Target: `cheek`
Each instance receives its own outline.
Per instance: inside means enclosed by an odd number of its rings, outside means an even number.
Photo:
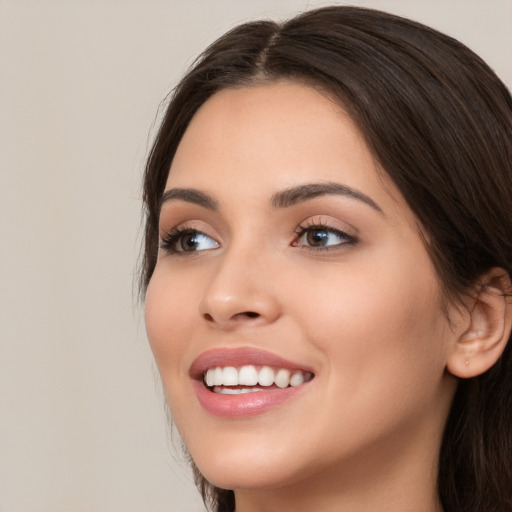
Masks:
[[[443,336],[445,321],[439,306],[435,279],[413,279],[402,265],[395,269],[388,265],[385,273],[373,272],[347,274],[342,278],[330,280],[329,284],[311,291],[308,309],[308,324],[303,324],[309,338],[323,357],[325,371],[319,375],[324,391],[324,403],[332,404],[328,416],[329,428],[339,450],[344,449],[344,443],[356,447],[370,438],[380,438],[383,434],[399,431],[404,433],[430,415],[434,418],[441,402],[446,354]],[[343,429],[343,437],[336,434]]]
[[[147,289],[145,304],[145,321],[148,338],[158,367],[162,378],[165,384],[174,378],[179,378],[180,365],[187,351],[188,345],[187,340],[191,340],[191,329],[194,324],[192,320],[192,305],[191,287],[167,274],[157,267]]]
[[[418,276],[416,260],[384,264],[380,267],[367,265],[362,261],[357,265],[341,268],[339,275],[330,270],[330,279],[317,270],[314,281],[310,281],[305,294],[308,298],[307,315],[302,315],[308,336],[324,355],[326,365],[333,377],[331,382],[355,392],[361,388],[373,390],[402,381],[416,387],[423,386],[425,377],[441,378],[445,362],[445,319],[440,305],[438,285],[429,260],[420,261],[420,267],[426,270]]]

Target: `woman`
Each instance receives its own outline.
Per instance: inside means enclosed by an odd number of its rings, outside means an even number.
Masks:
[[[190,455],[204,502],[216,511],[316,510],[486,512],[512,510],[512,395],[511,350],[512,201],[512,101],[508,90],[479,58],[455,40],[410,21],[376,11],[351,7],[329,7],[306,13],[281,25],[269,21],[250,23],[234,29],[208,48],[175,90],[145,169],[144,198],[147,212],[143,274],[147,329],[173,418]]]

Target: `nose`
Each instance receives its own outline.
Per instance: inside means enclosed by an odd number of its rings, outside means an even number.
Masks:
[[[275,289],[275,280],[270,266],[253,252],[249,251],[242,252],[233,249],[226,252],[212,271],[212,276],[205,289],[200,302],[199,310],[202,320],[212,327],[228,330],[232,330],[246,326],[253,326],[270,324],[276,321],[281,315],[281,308]]]

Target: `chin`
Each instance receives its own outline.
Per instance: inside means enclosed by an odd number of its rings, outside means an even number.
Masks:
[[[293,454],[281,452],[272,448],[262,448],[259,443],[251,448],[247,443],[240,444],[235,442],[230,444],[218,443],[214,446],[206,447],[199,447],[191,452],[192,459],[201,473],[209,482],[217,487],[225,489],[238,489],[257,490],[278,488],[294,482],[301,479],[300,471],[296,471],[293,464]],[[268,446],[272,446],[269,442]]]
[[[268,465],[252,465],[250,460],[246,459],[244,463],[237,467],[229,467],[225,464],[209,464],[198,466],[201,473],[208,481],[215,486],[223,489],[238,490],[266,490],[277,489],[292,484],[300,479],[298,475],[294,475],[289,471],[285,471],[281,468],[272,468]]]

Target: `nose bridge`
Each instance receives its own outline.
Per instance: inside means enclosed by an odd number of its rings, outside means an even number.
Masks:
[[[210,323],[223,328],[234,327],[244,322],[259,323],[266,323],[274,321],[279,315],[279,304],[272,285],[269,262],[265,261],[264,252],[256,250],[255,243],[239,241],[224,250],[223,254],[219,255],[218,263],[212,274],[210,281],[206,284],[200,305],[200,313],[203,318]]]

